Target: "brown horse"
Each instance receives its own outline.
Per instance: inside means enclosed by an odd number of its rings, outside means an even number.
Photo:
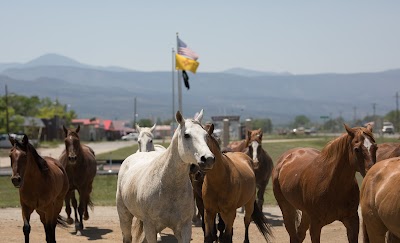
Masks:
[[[65,170],[61,164],[56,160],[50,157],[41,157],[29,142],[28,138],[25,134],[21,142],[9,136],[12,147],[9,155],[11,160],[12,174],[11,180],[14,186],[19,189],[20,202],[22,210],[22,216],[24,223],[23,230],[25,237],[25,242],[29,242],[29,236],[31,228],[29,223],[31,214],[35,209],[40,216],[40,219],[44,226],[47,242],[56,242],[55,231],[57,223],[65,225],[64,221],[59,215],[63,205],[63,201],[68,189],[68,178]]]
[[[223,148],[222,151],[223,152],[242,152],[248,148],[249,144],[249,137],[247,137],[243,140],[237,141],[233,141],[228,144],[227,147]]]
[[[233,225],[236,214],[236,209],[244,205],[245,207],[245,215],[244,219],[245,227],[245,238],[244,242],[249,242],[248,228],[252,219],[267,241],[269,241],[270,229],[266,218],[257,206],[255,199],[256,182],[254,172],[251,165],[251,158],[241,152],[230,152],[223,154],[217,141],[211,136],[214,128],[212,124],[208,130],[207,144],[215,157],[215,163],[211,166],[207,168],[200,166],[201,169],[206,172],[202,189],[202,195],[204,207],[205,235],[205,242],[212,242],[218,239],[214,232],[216,214],[219,213],[225,224],[225,228],[223,233],[220,237],[221,242],[232,242],[233,229]]]
[[[359,203],[359,188],[355,176],[357,170],[364,177],[366,172],[376,161],[376,147],[371,126],[351,128],[344,124],[347,132],[327,144],[321,151],[311,148],[294,148],[282,154],[272,173],[274,195],[282,212],[285,226],[290,236],[290,242],[302,242],[309,227],[312,243],[320,242],[320,236],[322,227],[336,220],[340,221],[345,225],[349,242],[358,242],[359,224],[359,217],[357,211]],[[302,212],[300,221],[299,211]]]
[[[253,166],[256,178],[257,189],[257,204],[261,211],[263,206],[264,200],[264,194],[273,170],[273,162],[271,158],[267,152],[263,149],[262,145],[262,141],[263,133],[262,129],[253,130],[247,131],[248,145],[246,153],[253,159]]]
[[[384,160],[386,159],[400,156],[400,143],[381,143],[383,144],[378,144],[378,149],[376,155],[377,162],[378,161]]]
[[[88,206],[93,207],[93,204],[90,197],[90,194],[92,190],[92,185],[95,175],[96,175],[97,165],[94,152],[91,148],[85,145],[81,144],[78,133],[80,129],[79,124],[76,130],[70,129],[63,127],[65,134],[65,148],[60,157],[60,161],[66,169],[69,180],[69,190],[65,198],[66,210],[65,208],[68,217],[67,222],[72,225],[73,220],[71,217],[71,208],[70,203],[71,201],[74,208],[75,218],[75,226],[77,235],[80,235],[83,228],[83,223],[82,219],[83,215],[85,220],[89,220]],[[75,197],[75,190],[77,190],[79,194],[79,208]],[[79,219],[77,213],[77,208],[78,206]]]
[[[400,196],[399,192],[400,176],[400,158],[396,157],[381,161],[372,167],[368,172],[364,179],[361,187],[360,204],[363,221],[364,242],[366,243],[371,242],[384,243],[386,234],[389,230],[388,241],[386,242],[400,242]]]

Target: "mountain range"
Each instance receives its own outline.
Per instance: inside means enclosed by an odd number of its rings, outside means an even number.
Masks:
[[[242,120],[249,118],[270,118],[274,124],[282,124],[290,122],[298,115],[305,115],[313,121],[320,121],[321,116],[342,117],[346,120],[360,119],[367,115],[383,115],[396,108],[395,93],[400,90],[400,69],[377,72],[343,74],[333,73],[298,75],[287,72],[280,73],[255,71],[241,68],[235,68],[220,72],[198,72],[196,75],[189,73],[190,90],[185,89],[182,84],[183,117],[190,117],[203,108],[205,112],[205,117],[209,120],[211,116],[224,115],[240,115]],[[107,119],[122,119],[133,120],[134,102],[136,96],[137,119],[147,118],[164,120],[172,118],[172,73],[165,71],[145,72],[118,67],[101,67],[84,64],[70,58],[56,54],[46,54],[26,63],[0,63],[0,91],[7,83],[9,92],[29,96],[49,97],[58,100],[77,112],[80,118],[97,117]],[[177,84],[175,79],[175,110],[178,109],[176,88]]]

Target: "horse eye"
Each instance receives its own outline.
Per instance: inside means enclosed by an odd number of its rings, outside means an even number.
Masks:
[[[185,133],[184,136],[186,139],[190,138],[190,134]]]
[[[148,141],[151,143],[154,141],[150,140]]]

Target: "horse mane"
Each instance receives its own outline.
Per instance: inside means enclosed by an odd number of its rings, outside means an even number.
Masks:
[[[337,160],[337,157],[343,155],[347,150],[348,142],[351,138],[351,136],[346,132],[337,138],[329,142],[328,143],[322,150],[320,154],[320,159],[321,157],[323,161],[333,161]],[[358,136],[362,135],[360,133],[367,135],[374,143],[375,141],[372,132],[362,127],[355,127],[356,132],[355,132],[354,136]]]
[[[32,156],[34,160],[38,166],[39,170],[42,172],[48,171],[49,169],[48,165],[46,160],[38,154],[37,150],[35,149],[33,145],[28,142],[27,141],[26,148],[25,147],[18,141],[16,141],[16,145],[22,150],[26,152],[30,151]],[[24,150],[26,149],[26,151]]]

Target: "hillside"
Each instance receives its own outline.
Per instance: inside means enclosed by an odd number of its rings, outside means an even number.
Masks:
[[[336,118],[340,113],[345,119],[352,120],[356,108],[356,116],[360,118],[368,114],[372,115],[372,104],[376,103],[376,115],[383,115],[395,108],[395,92],[399,89],[400,69],[374,73],[297,75],[282,73],[249,72],[243,69],[236,69],[218,73],[198,73],[194,75],[189,72],[191,89],[187,91],[183,86],[183,116],[191,116],[204,107],[206,118],[216,115],[241,115],[243,119],[248,117],[271,118],[274,124],[289,122],[297,115],[303,114],[317,121],[321,115],[330,115]],[[46,56],[24,64],[0,64],[0,88],[7,84],[9,91],[25,95],[36,95],[44,97],[58,98],[62,103],[70,104],[80,117],[100,117],[114,119],[133,119],[133,107],[134,97],[137,97],[137,111],[139,118],[155,118],[167,119],[172,117],[172,87],[171,72],[141,72],[115,67],[95,67],[60,56]]]

